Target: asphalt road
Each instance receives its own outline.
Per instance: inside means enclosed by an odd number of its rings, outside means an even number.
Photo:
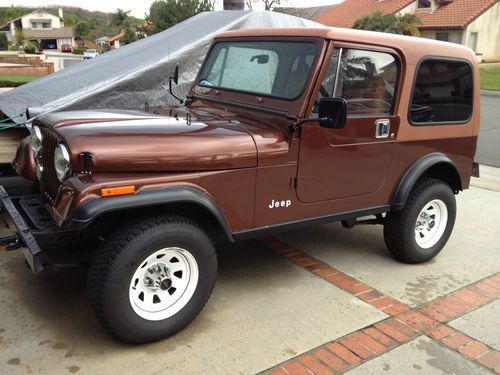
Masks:
[[[481,96],[481,126],[476,155],[476,161],[482,164],[496,167],[500,167],[500,94],[487,94]]]

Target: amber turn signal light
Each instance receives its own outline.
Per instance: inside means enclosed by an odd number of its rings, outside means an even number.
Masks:
[[[102,188],[101,190],[101,194],[103,197],[107,197],[121,195],[134,194],[135,192],[135,186],[131,185],[127,186],[123,186],[111,188]]]

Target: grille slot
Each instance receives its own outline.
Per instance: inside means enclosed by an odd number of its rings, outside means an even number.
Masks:
[[[60,185],[60,181],[57,177],[54,165],[54,156],[55,150],[60,141],[56,133],[55,133],[50,129],[45,127],[41,127],[42,135],[42,162],[43,168],[42,185],[41,187],[46,196],[52,200],[55,200]]]

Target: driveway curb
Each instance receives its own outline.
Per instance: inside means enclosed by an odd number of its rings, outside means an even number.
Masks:
[[[481,96],[499,97],[500,97],[500,91],[486,90],[481,90]]]

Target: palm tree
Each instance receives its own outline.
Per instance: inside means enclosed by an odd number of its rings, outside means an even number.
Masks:
[[[412,14],[405,14],[405,15],[397,17],[397,24],[399,29],[401,30],[403,35],[416,36],[420,36],[420,33],[417,26],[419,24],[421,24],[421,20],[416,15]]]
[[[128,23],[129,22],[130,14],[130,10],[128,11],[118,8],[116,12],[112,16],[111,21],[112,25],[119,27],[120,30],[123,30]]]
[[[417,25],[421,23],[420,19],[416,15],[410,14],[406,14],[402,16],[384,13],[378,11],[368,15],[364,16],[360,18],[354,23],[353,28],[358,29],[391,33],[415,36],[420,36]]]

